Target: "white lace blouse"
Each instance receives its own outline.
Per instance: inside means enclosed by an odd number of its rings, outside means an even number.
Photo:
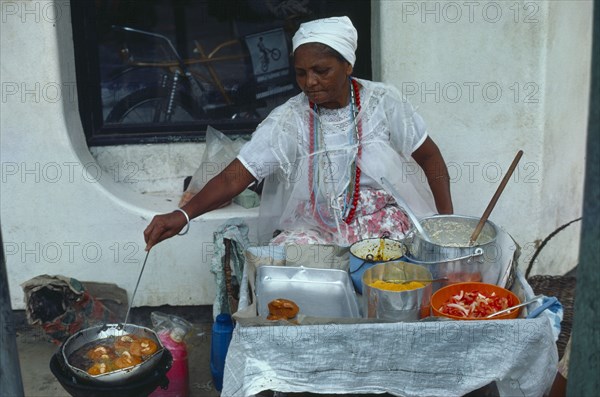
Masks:
[[[261,205],[261,217],[269,217],[275,228],[315,227],[304,205],[314,190],[320,205],[335,212],[333,202],[343,194],[353,176],[350,170],[357,153],[357,145],[354,138],[355,124],[350,105],[339,109],[318,109],[316,113],[309,107],[308,98],[302,92],[275,109],[268,116],[257,128],[249,142],[242,149],[237,157],[257,180],[265,180]],[[427,132],[423,120],[399,91],[389,85],[358,79],[361,87],[360,92],[361,109],[355,121],[362,125],[362,154],[358,162],[361,172],[360,187],[381,188],[380,177],[386,177],[402,194],[404,199],[413,211],[424,216],[434,213],[433,198],[423,173],[410,156],[426,140]],[[318,151],[311,155],[309,149],[311,113],[316,121],[316,136],[320,143]],[[319,168],[317,189],[309,180],[309,161]]]

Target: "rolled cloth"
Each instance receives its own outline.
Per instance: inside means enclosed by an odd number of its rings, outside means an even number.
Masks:
[[[358,37],[357,32],[351,21],[348,17],[334,17],[315,20],[301,24],[298,30],[292,38],[293,52],[302,44],[318,42],[327,45],[337,51],[353,66],[355,62],[356,58],[355,52],[357,48],[357,41]]]

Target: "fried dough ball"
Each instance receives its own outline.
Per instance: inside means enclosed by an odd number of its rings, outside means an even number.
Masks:
[[[151,355],[157,351],[158,347],[156,343],[152,340],[148,338],[143,338],[143,337],[131,343],[129,351],[132,355],[137,356],[147,356]]]
[[[124,351],[121,356],[114,361],[114,365],[118,368],[120,369],[127,368],[134,366],[141,363],[142,361],[140,357],[132,355],[128,351]]]
[[[89,350],[86,354],[89,359],[95,362],[105,362],[110,360],[114,358],[115,354],[113,350],[108,346],[103,345],[99,345]]]
[[[87,370],[87,373],[94,376],[96,375],[100,375],[109,372],[114,371],[115,369],[111,362],[98,362],[93,365]]]
[[[299,308],[297,304],[291,300],[279,298],[272,301],[268,303],[269,313],[270,318],[267,319],[277,320],[284,319],[291,319],[295,317],[299,312]]]
[[[131,346],[133,342],[137,341],[140,338],[135,335],[131,334],[126,334],[117,337],[114,343],[114,347],[116,352],[120,354],[126,351],[130,351]]]
[[[150,338],[142,337],[132,334],[127,334],[116,337],[111,345],[102,344],[89,349],[85,354],[87,358],[93,361],[93,365],[86,370],[91,375],[99,375],[121,369],[129,368],[142,363],[146,356],[150,356],[158,350],[158,346],[156,342]]]

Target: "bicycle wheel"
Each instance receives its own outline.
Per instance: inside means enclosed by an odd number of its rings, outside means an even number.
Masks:
[[[106,118],[107,123],[137,124],[142,123],[188,122],[196,120],[198,115],[201,113],[191,97],[183,92],[179,92],[174,100],[172,112],[167,115],[167,109],[168,95],[167,90],[159,87],[149,87],[133,92],[122,99],[115,105]]]
[[[280,58],[281,54],[281,51],[279,49],[275,48],[271,50],[271,56],[274,61],[276,61]]]
[[[262,58],[261,63],[261,70],[264,72],[268,71],[269,67],[269,58],[265,56],[265,57]]]

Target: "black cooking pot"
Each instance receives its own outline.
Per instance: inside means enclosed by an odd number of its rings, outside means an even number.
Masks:
[[[63,361],[71,373],[80,380],[101,385],[108,385],[113,386],[128,383],[136,379],[144,377],[148,372],[152,371],[154,367],[160,360],[162,355],[166,349],[163,347],[162,343],[154,331],[148,328],[132,324],[105,324],[84,329],[70,336],[61,346],[59,351],[62,355]],[[80,368],[69,361],[72,354],[87,344],[110,337],[117,337],[128,334],[135,335],[153,340],[156,344],[158,348],[155,353],[148,357],[141,363],[134,366],[105,373],[98,375],[89,375],[84,368]]]
[[[173,359],[171,354],[166,348],[160,358],[159,362],[149,371],[141,377],[120,385],[103,385],[83,380],[75,376],[63,359],[63,357],[60,351],[53,355],[50,362],[50,370],[64,389],[72,396],[77,397],[145,397],[149,395],[158,388],[167,389],[169,382],[167,374],[172,365]]]

